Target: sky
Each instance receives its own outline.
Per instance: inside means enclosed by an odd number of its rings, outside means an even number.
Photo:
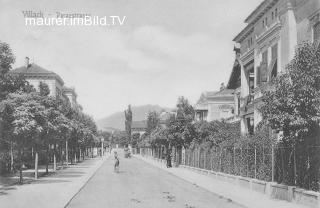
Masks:
[[[22,66],[26,56],[30,57],[31,61],[43,67],[60,75],[68,87],[74,87],[78,96],[77,100],[85,112],[97,119],[103,118],[115,112],[124,110],[128,104],[135,106],[149,104],[157,104],[164,107],[175,107],[179,95],[188,98],[191,104],[195,104],[202,92],[218,90],[222,82],[227,83],[231,72],[235,56],[233,50],[235,43],[231,40],[245,27],[244,19],[260,4],[262,0],[112,0],[79,0],[75,1],[55,0],[0,0],[0,41],[8,43],[12,49],[16,58],[13,68]],[[102,17],[118,16],[125,19],[124,25],[104,26],[26,26],[23,11],[28,11],[41,12],[46,16],[55,17],[57,13],[71,14],[78,13]]]

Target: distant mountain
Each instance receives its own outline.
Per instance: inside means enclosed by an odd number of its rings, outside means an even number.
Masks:
[[[96,122],[98,127],[98,129],[103,130],[109,131],[116,130],[124,130],[125,128],[124,122],[125,122],[124,114],[124,110],[123,112],[117,112],[105,118],[97,120]],[[134,121],[139,121],[146,120],[146,118],[148,114],[148,112],[153,111],[161,112],[163,110],[169,111],[171,109],[167,108],[161,107],[157,105],[144,105],[142,106],[132,106],[133,120]]]

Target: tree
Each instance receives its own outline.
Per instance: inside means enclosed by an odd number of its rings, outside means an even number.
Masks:
[[[24,152],[23,150],[31,145],[39,142],[40,135],[43,131],[43,127],[41,125],[45,119],[45,109],[37,100],[37,93],[24,94],[26,93],[14,94],[9,94],[8,100],[4,100],[5,112],[10,112],[4,118],[6,123],[11,123],[13,127],[9,129],[12,130],[12,138],[17,146],[18,150],[18,164],[20,172],[20,184],[23,180],[22,175],[22,165],[27,161],[24,161]]]
[[[127,110],[125,110],[125,130],[127,134],[127,139],[130,144],[131,142],[131,131],[132,119],[132,115],[131,106],[129,105]]]
[[[39,88],[40,96],[48,96],[50,94],[50,90],[48,85],[45,83],[44,82],[40,82],[39,84]]]
[[[307,183],[306,179],[310,180],[312,178],[314,184],[318,183],[319,179],[317,175],[320,166],[318,154],[311,152],[309,147],[319,145],[320,101],[320,49],[316,44],[304,43],[297,48],[294,59],[286,66],[286,71],[274,79],[270,86],[263,91],[263,102],[260,108],[261,113],[265,122],[275,131],[283,133],[279,144],[290,150],[282,154],[289,154],[289,165],[285,171],[289,173],[287,178],[282,178],[283,182],[291,184],[296,184],[305,187]]]
[[[10,47],[7,43],[3,42],[0,41],[0,77],[5,74],[12,68],[12,64],[15,62],[15,58]]]
[[[148,113],[147,120],[147,126],[146,131],[147,135],[150,135],[153,130],[157,128],[160,123],[160,119],[158,113],[156,111],[152,111]]]
[[[140,133],[133,133],[132,136],[132,145],[133,147],[137,147],[137,146],[140,141]]]
[[[169,144],[169,149],[172,145],[175,146],[180,147],[184,146],[185,147],[189,146],[191,142],[195,136],[195,129],[193,123],[194,115],[194,111],[193,107],[189,104],[188,100],[183,97],[179,97],[178,99],[177,108],[177,112],[176,116],[172,115],[167,121],[166,123],[167,129],[167,133]]]
[[[307,136],[314,133],[314,128],[317,128],[320,121],[320,49],[315,45],[308,43],[304,43],[298,47],[294,59],[286,66],[286,72],[278,76],[274,81],[271,87],[266,89],[263,93],[263,103],[260,109],[263,117],[274,130],[283,131],[283,140],[295,140],[299,138]]]

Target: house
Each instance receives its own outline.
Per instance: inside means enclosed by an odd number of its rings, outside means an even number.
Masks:
[[[258,106],[261,101],[261,89],[268,86],[269,82],[280,73],[283,73],[287,64],[293,59],[296,46],[304,41],[315,41],[320,40],[320,0],[265,0],[244,20],[247,25],[233,40],[239,47],[239,56],[237,59],[241,69],[240,81],[241,79],[240,98],[241,133],[245,134],[247,133],[252,134],[255,128],[262,118],[258,110]]]
[[[145,120],[141,121],[132,121],[131,128],[131,134],[139,133],[140,135],[140,136],[144,134],[146,132],[147,126],[147,121]]]
[[[25,65],[10,71],[9,73],[15,75],[22,75],[25,79],[27,81],[37,90],[39,90],[39,85],[40,83],[44,83],[48,85],[50,92],[49,96],[58,97],[63,97],[68,98],[70,102],[72,107],[77,107],[77,100],[76,102],[77,95],[75,92],[74,88],[68,88],[64,86],[64,82],[61,77],[57,74],[42,67],[34,63],[30,63],[28,57],[26,57],[25,60]]]
[[[194,107],[195,113],[195,120],[198,121],[207,121],[209,122],[215,120],[220,120],[229,118],[233,116],[235,107],[234,102],[234,90],[232,89],[228,89],[223,86],[222,86],[219,91],[209,91],[202,93],[202,94]]]

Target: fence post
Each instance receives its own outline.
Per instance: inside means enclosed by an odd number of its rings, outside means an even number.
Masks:
[[[236,158],[235,160],[236,154],[235,147],[233,147],[233,171],[235,175],[236,171],[235,162]]]
[[[219,170],[221,173],[222,169],[222,147],[220,147],[220,151],[219,162]]]
[[[293,163],[294,167],[294,185],[298,184],[297,183],[297,176],[296,161],[296,146],[294,143],[293,153],[294,165]]]
[[[272,168],[271,166],[272,172],[272,182],[274,182],[274,162],[275,164],[274,157],[274,146],[272,143],[271,149],[272,147],[271,152],[271,158],[272,162],[271,160],[272,164]]]
[[[243,161],[243,151],[241,146],[240,150],[241,158],[240,171],[240,175],[242,175]]]
[[[255,166],[254,175],[256,176],[254,176],[256,179],[257,171],[257,162],[256,151],[256,147],[255,145],[254,152],[254,160]]]
[[[200,158],[201,148],[199,148],[198,153],[198,168],[200,168]]]
[[[212,149],[210,151],[210,169],[213,170],[213,162]]]

